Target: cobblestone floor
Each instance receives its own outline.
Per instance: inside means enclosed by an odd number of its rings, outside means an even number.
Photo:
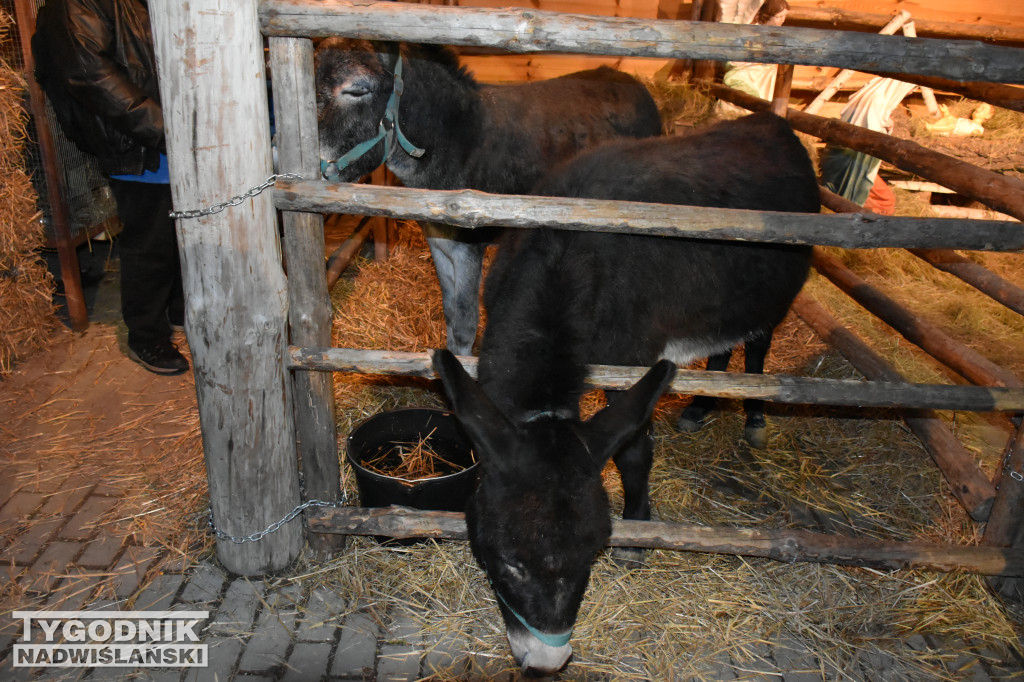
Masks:
[[[422,632],[413,616],[398,603],[374,610],[364,609],[323,585],[304,588],[273,581],[227,576],[211,559],[194,564],[180,559],[174,548],[142,543],[125,529],[117,511],[128,506],[133,481],[124,462],[113,462],[109,470],[54,467],[49,460],[40,460],[47,446],[31,424],[44,425],[56,408],[86,449],[91,439],[134,420],[130,395],[148,395],[195,410],[190,380],[149,376],[119,354],[113,330],[95,326],[89,333],[50,353],[44,364],[25,366],[8,386],[21,387],[0,400],[0,546],[5,582],[3,611],[0,615],[0,680],[240,680],[321,680],[514,679],[510,658],[473,656],[464,641]],[[200,630],[209,658],[208,667],[176,669],[108,668],[16,668],[12,649],[22,638],[21,622],[13,618],[13,610],[122,610],[128,606],[136,610],[207,611]],[[754,667],[722,655],[703,679],[808,681],[822,679],[815,656],[798,642],[779,641],[764,646]],[[907,645],[947,652],[957,680],[1024,679],[1022,661],[1000,659],[961,641],[939,641],[916,636]],[[879,656],[859,660],[847,674],[851,680],[917,679],[893,660]],[[171,436],[152,425],[150,430],[136,425],[153,448]],[[569,667],[559,679],[591,679]],[[88,401],[79,393],[84,385],[91,395]]]

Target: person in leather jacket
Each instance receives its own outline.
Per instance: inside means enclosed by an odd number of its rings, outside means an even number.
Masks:
[[[184,303],[175,225],[168,215],[172,207],[164,139],[164,128],[147,0],[48,0],[39,10],[32,46],[37,80],[47,94],[64,134],[85,152],[95,156],[102,171],[107,174],[123,228],[117,240],[120,256],[122,315],[128,331],[128,356],[149,370],[161,374],[180,374],[188,369],[188,363],[172,341],[172,333],[184,324]]]

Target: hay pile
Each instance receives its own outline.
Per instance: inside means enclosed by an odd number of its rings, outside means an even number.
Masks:
[[[38,257],[38,251],[43,245],[43,228],[37,208],[37,195],[25,170],[23,152],[27,138],[26,127],[27,116],[22,104],[26,86],[21,76],[0,58],[0,145],[0,302],[0,377],[9,372],[13,360],[42,347],[48,337],[58,326],[52,299],[54,282],[44,263]],[[6,41],[13,19],[9,15],[0,9],[0,42]]]
[[[779,649],[814,653],[818,667],[805,672],[826,679],[858,679],[857,661],[887,659],[895,679],[958,679],[954,655],[919,643],[950,638],[990,650],[996,658],[1018,646],[1014,618],[989,594],[981,577],[912,571],[890,572],[810,564],[785,565],[765,559],[655,551],[641,570],[625,571],[603,556],[597,563],[575,628],[573,661],[564,675],[576,679],[720,679],[723,654],[749,674],[778,669]],[[974,544],[978,531],[947,490],[946,484],[924,449],[894,413],[769,405],[769,447],[756,452],[739,445],[744,420],[738,404],[730,405],[699,434],[677,433],[672,422],[688,398],[664,397],[655,416],[656,453],[651,482],[655,518],[682,522],[764,528],[784,527],[891,539]],[[350,597],[350,605],[386,621],[396,605],[412,612],[427,632],[455,636],[472,643],[476,675],[496,675],[513,667],[493,595],[464,542],[429,542],[410,547],[383,547],[369,539],[355,538],[340,558],[297,568],[295,582],[324,583]],[[389,262],[363,262],[335,293],[335,343],[340,346],[422,351],[444,344],[440,295],[426,249],[414,226],[402,225],[403,240]],[[340,375],[335,379],[340,440],[364,417],[395,406],[443,406],[437,385],[422,380]],[[792,315],[780,326],[767,371],[833,378],[861,378],[853,368]],[[849,257],[862,273],[869,266],[915,302],[928,301],[938,315],[957,314],[958,289],[947,297],[946,274],[922,274],[914,256],[872,251]],[[818,277],[807,286],[855,328],[887,357],[916,380],[947,381],[942,374],[877,321],[859,320]],[[990,472],[1006,435],[986,416],[947,415]],[[991,336],[966,330],[961,333],[985,353],[1006,343],[1003,333],[995,328]],[[997,305],[971,297],[972,317],[1002,319]],[[620,485],[611,466],[604,477],[615,509],[621,508]],[[1019,342],[998,356],[1014,368],[1024,365]],[[599,409],[600,393],[585,396],[585,411]],[[975,419],[988,425],[982,438],[969,426]],[[346,491],[357,493],[343,463]]]

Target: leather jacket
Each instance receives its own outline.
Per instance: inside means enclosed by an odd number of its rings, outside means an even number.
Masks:
[[[36,78],[48,96],[65,135],[84,151],[97,157],[102,170],[109,175],[138,174],[159,167],[159,155],[164,149],[164,129],[151,29],[146,0],[48,0],[38,13],[36,31],[32,39],[32,51],[36,66]]]

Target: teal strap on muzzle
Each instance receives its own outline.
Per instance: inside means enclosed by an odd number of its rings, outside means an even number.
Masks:
[[[400,101],[401,96],[404,91],[404,82],[402,78],[402,60],[399,54],[395,65],[393,90],[387,102],[384,114],[379,124],[377,135],[358,144],[336,160],[329,161],[321,160],[321,174],[329,180],[339,177],[341,170],[347,168],[351,163],[365,155],[383,139],[384,149],[380,165],[386,163],[390,155],[394,138],[411,157],[420,158],[426,151],[412,144],[401,131],[398,120]]]
[[[531,625],[518,613],[511,606],[499,592],[492,585],[492,589],[497,597],[520,623],[526,628],[529,633],[544,644],[554,648],[559,648],[568,644],[571,638],[573,630],[571,628],[565,632],[550,634],[542,632]]]

